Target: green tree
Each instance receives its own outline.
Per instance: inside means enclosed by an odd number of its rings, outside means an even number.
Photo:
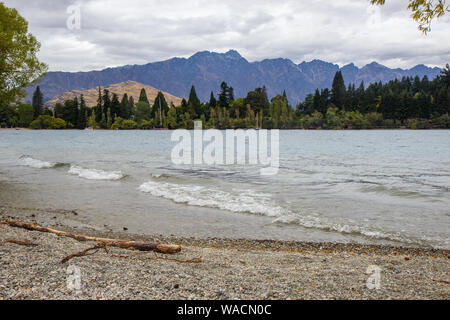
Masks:
[[[33,120],[34,118],[34,110],[32,106],[28,104],[20,104],[18,107],[18,118],[19,116],[18,122],[19,126],[24,127],[28,127]]]
[[[95,120],[97,123],[101,121],[103,112],[103,97],[101,92],[101,88],[99,85],[98,90],[97,105],[95,109]]]
[[[246,97],[243,102],[243,106],[250,105],[256,112],[260,113],[261,111],[265,114],[269,114],[269,103],[265,86],[262,88],[257,88],[253,91],[248,92]],[[245,110],[241,110],[241,112],[245,112]]]
[[[39,115],[43,114],[44,103],[43,99],[43,95],[41,91],[39,86],[37,86],[33,95],[32,100],[32,104],[34,111],[34,118],[37,118]]]
[[[151,119],[151,111],[150,106],[147,102],[141,101],[140,101],[136,104],[135,117],[134,121],[139,124],[141,122],[145,120],[147,120],[147,121]]]
[[[214,96],[214,94],[211,90],[209,105],[212,108],[216,107],[217,101]]]
[[[202,112],[202,108],[201,103],[196,93],[195,87],[196,86],[192,85],[189,96],[189,99],[187,103],[188,111],[193,119],[198,118],[199,118]]]
[[[343,77],[341,71],[336,72],[336,73],[332,83],[331,94],[331,101],[334,105],[340,109],[344,108],[344,104],[346,99],[346,89]]]
[[[85,102],[84,97],[83,95],[80,95],[80,103],[78,115],[77,127],[80,129],[82,129],[86,128],[88,124],[87,125],[88,113],[88,109]]]
[[[130,101],[129,101],[127,93],[125,93],[120,103],[120,109],[119,116],[124,119],[130,119],[132,114],[132,107]]]
[[[169,107],[165,98],[164,94],[160,91],[159,91],[154,101],[154,103],[151,110],[151,116],[154,117],[159,111],[161,108],[162,114],[163,116],[168,114],[169,108]],[[158,118],[157,122],[158,124],[160,123],[160,119]]]
[[[148,104],[150,104],[147,96],[145,88],[142,88],[140,94],[138,103],[139,102],[144,102]]]
[[[109,90],[105,89],[103,91],[102,101],[103,101],[102,113],[103,111],[102,117],[104,116],[106,121],[107,121],[108,113],[111,106],[111,101],[110,94]]]
[[[3,106],[0,102],[0,127],[4,128],[5,127],[13,127],[17,126],[18,122],[18,119],[16,107],[11,104],[3,104]]]
[[[446,64],[446,66],[441,72],[441,77],[443,82],[446,86],[450,87],[450,69],[449,64]]]
[[[121,111],[121,105],[119,101],[118,95],[115,93],[113,93],[112,96],[110,110],[112,118],[111,120],[112,122],[113,123],[116,116],[120,115]]]
[[[24,88],[28,86],[45,74],[47,67],[44,63],[39,62],[36,56],[40,48],[40,44],[32,34],[28,33],[28,22],[14,9],[6,7],[3,3],[0,3],[0,101],[0,105],[5,105],[9,104],[17,99],[25,96]]]
[[[177,116],[176,109],[175,107],[171,107],[168,112],[167,117],[167,125],[169,129],[176,129],[177,127]]]
[[[231,87],[227,85],[227,83],[223,81],[220,86],[220,92],[218,98],[217,104],[218,106],[224,108],[222,107],[228,108],[231,103],[234,99],[234,89]]]

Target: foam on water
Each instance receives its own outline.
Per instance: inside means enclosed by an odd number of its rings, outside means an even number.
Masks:
[[[68,172],[71,174],[76,175],[82,178],[90,180],[119,180],[123,178],[124,174],[120,171],[107,171],[96,169],[88,169],[77,166],[72,165],[69,170]]]
[[[370,238],[392,241],[396,241],[416,245],[428,245],[427,240],[428,239],[410,238],[398,232],[392,233],[375,230],[366,227],[355,225],[351,225],[339,223],[335,223],[323,217],[319,217],[308,215],[292,214],[280,217],[274,220],[275,223],[290,224],[295,224],[307,228],[321,229],[325,231],[336,232],[347,234],[361,235]]]
[[[23,165],[33,168],[43,169],[46,168],[52,168],[56,166],[58,164],[56,163],[50,162],[32,158],[33,157],[26,156],[24,156],[20,158],[20,163]]]
[[[272,200],[265,194],[258,193],[252,190],[235,190],[232,192],[225,191],[215,188],[205,186],[176,184],[176,183],[149,181],[140,185],[139,190],[143,192],[149,193],[155,196],[169,199],[177,203],[184,203],[190,205],[204,207],[216,208],[229,211],[243,213],[250,213],[275,217],[283,215],[284,208],[274,205]]]
[[[182,203],[194,206],[215,208],[238,213],[248,213],[267,216],[275,218],[273,223],[290,224],[295,224],[307,228],[312,228],[330,232],[336,232],[346,234],[353,234],[371,238],[421,245],[429,245],[428,239],[416,238],[411,238],[399,232],[388,232],[377,230],[364,226],[337,223],[325,217],[312,214],[306,214],[299,212],[294,212],[288,208],[277,205],[269,194],[260,193],[252,190],[243,190],[233,189],[233,191],[225,191],[212,187],[203,186],[188,184],[181,184],[157,181],[152,180],[144,183],[138,188],[142,192],[149,193],[155,196],[171,200],[177,203]]]

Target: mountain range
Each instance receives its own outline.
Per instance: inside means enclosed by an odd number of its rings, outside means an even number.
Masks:
[[[370,63],[360,69],[352,63],[341,67],[335,64],[319,60],[297,64],[290,60],[281,58],[250,62],[243,57],[235,50],[231,50],[225,53],[220,53],[205,51],[199,52],[188,58],[173,58],[168,60],[140,65],[128,65],[120,67],[108,68],[100,71],[78,72],[50,72],[38,83],[44,95],[44,100],[49,101],[67,91],[92,89],[98,86],[104,87],[114,84],[131,80],[154,87],[180,97],[188,97],[191,85],[195,85],[198,96],[203,101],[208,101],[211,91],[217,94],[221,82],[225,81],[234,88],[235,96],[246,96],[247,92],[266,85],[269,98],[286,90],[289,101],[294,104],[303,100],[308,93],[313,93],[316,88],[330,87],[336,71],[341,70],[346,84],[354,83],[358,86],[362,80],[366,84],[380,81],[386,82],[395,78],[400,79],[405,76],[427,76],[430,80],[434,78],[440,73],[441,69],[437,67],[431,68],[424,65],[419,65],[407,70],[398,68],[392,69],[375,62]],[[29,101],[36,85],[27,89],[27,100]]]

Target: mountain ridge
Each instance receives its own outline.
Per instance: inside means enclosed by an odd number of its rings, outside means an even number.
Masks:
[[[114,93],[118,95],[119,101],[121,100],[123,95],[127,92],[128,98],[132,97],[137,103],[142,87],[146,90],[147,97],[151,105],[153,104],[159,91],[157,88],[133,81],[129,80],[121,83],[112,84],[106,87],[101,87],[102,90],[107,89],[110,93],[110,97]],[[63,93],[46,102],[45,105],[52,108],[58,103],[63,104],[65,100],[70,100],[83,95],[85,101],[87,106],[90,107],[97,105],[98,93],[98,88],[94,87],[86,90],[76,90],[76,89],[69,91]],[[181,105],[182,98],[177,97],[167,92],[162,91],[168,104],[172,103],[175,105]]]
[[[362,80],[367,84],[380,81],[384,83],[395,78],[418,75],[421,79],[425,74],[431,80],[439,74],[441,69],[437,67],[431,68],[421,64],[417,65],[410,69],[392,69],[380,64],[375,61],[360,68],[353,63],[340,67],[336,64],[317,59],[308,62],[304,61],[298,64],[289,59],[283,58],[266,59],[259,61],[249,62],[235,50],[230,50],[224,53],[220,53],[212,51],[200,51],[187,58],[181,58],[177,57],[166,60],[139,65],[128,65],[92,71],[72,72],[66,72],[58,71],[50,72],[37,84],[27,89],[27,99],[30,100],[35,87],[39,84],[44,94],[44,100],[48,101],[65,92],[75,90],[86,90],[99,86],[105,87],[117,83],[128,81],[134,81],[160,89],[179,97],[185,97],[189,94],[190,86],[195,85],[198,96],[203,101],[208,101],[211,91],[217,94],[221,82],[225,81],[234,88],[236,96],[245,96],[247,92],[261,86],[266,85],[269,97],[285,91],[291,103],[301,102],[308,93],[313,93],[316,88],[330,87],[336,71],[341,70],[346,84],[351,83],[358,85]]]

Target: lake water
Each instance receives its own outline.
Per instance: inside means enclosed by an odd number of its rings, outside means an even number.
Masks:
[[[398,130],[356,131],[280,131],[280,170],[276,176],[260,176],[258,166],[177,166],[171,162],[171,150],[176,143],[171,141],[171,131],[60,131],[0,130],[0,189],[3,202],[24,207],[51,208],[76,210],[92,224],[100,225],[107,224],[116,228],[127,227],[131,232],[201,237],[220,237],[343,242],[380,243],[442,248],[450,248],[450,131],[416,131]],[[7,192],[7,186],[13,187],[14,193]]]

